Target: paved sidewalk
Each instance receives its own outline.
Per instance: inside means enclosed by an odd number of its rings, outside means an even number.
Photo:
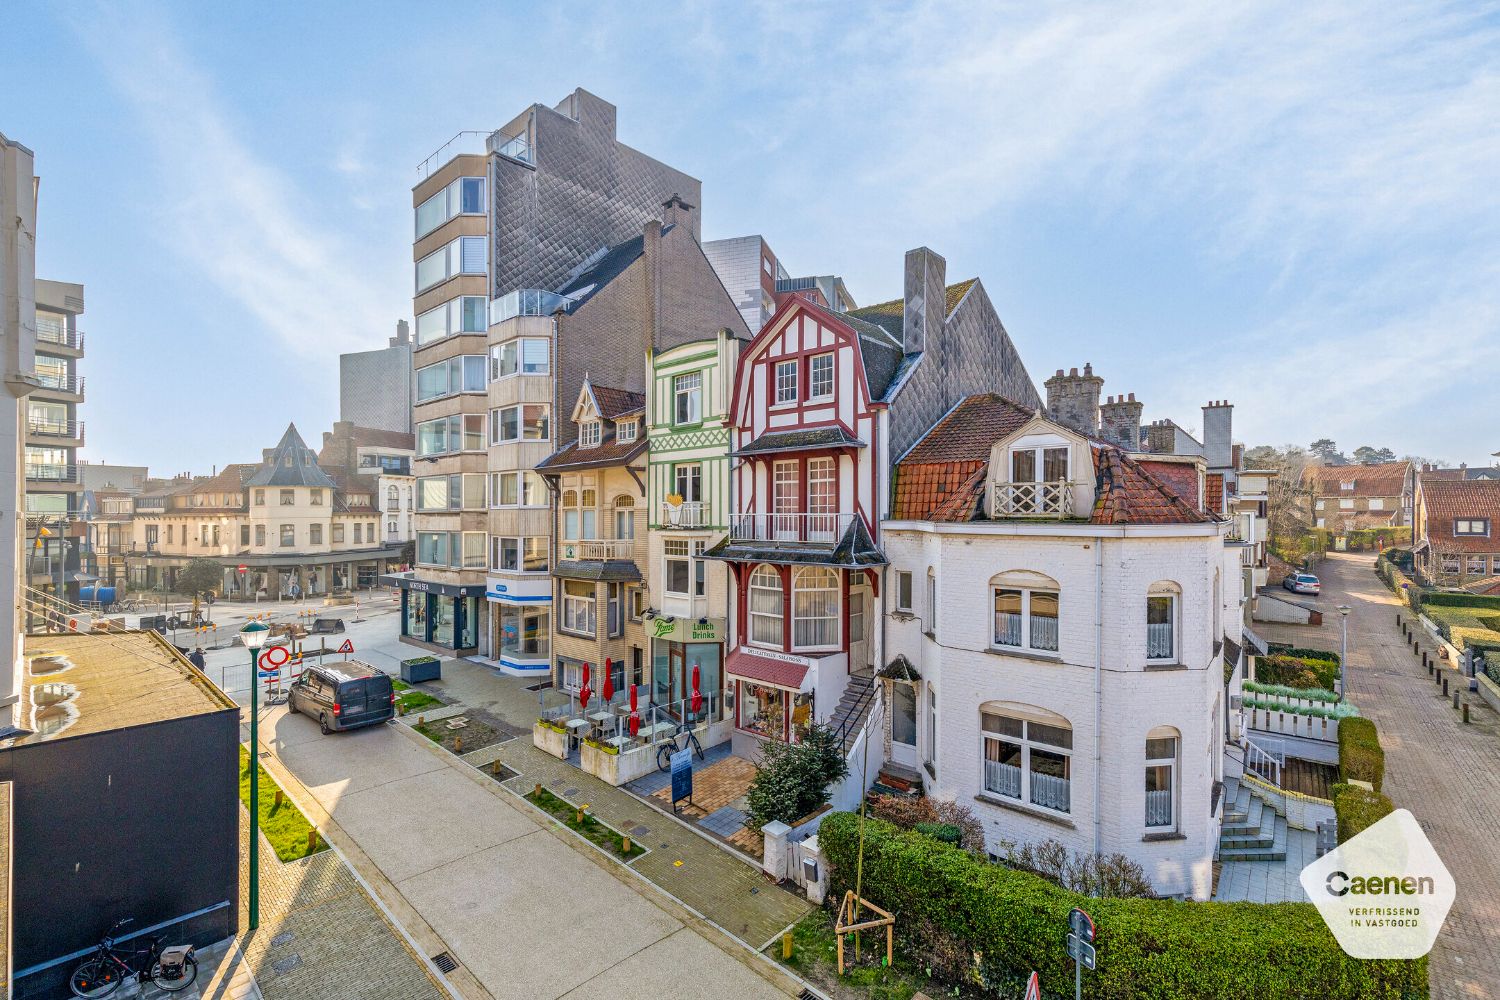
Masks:
[[[1384,790],[1398,807],[1410,808],[1458,883],[1458,896],[1430,958],[1431,995],[1438,999],[1500,998],[1500,854],[1495,845],[1495,831],[1500,829],[1500,719],[1476,694],[1461,693],[1471,705],[1472,724],[1464,725],[1449,699],[1445,700],[1395,625],[1396,599],[1374,573],[1370,557],[1332,553],[1320,568],[1326,622],[1315,645],[1337,650],[1339,635],[1337,616],[1327,614],[1340,602],[1350,605],[1349,691],[1362,713],[1376,723],[1386,755]],[[1451,687],[1458,674],[1447,667]]]

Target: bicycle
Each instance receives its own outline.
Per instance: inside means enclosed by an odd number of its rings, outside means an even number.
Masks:
[[[704,752],[693,731],[691,723],[684,722],[679,724],[672,736],[667,737],[658,747],[656,759],[658,769],[663,772],[669,771],[671,756],[683,749],[691,748],[696,754],[700,761],[704,759]],[[686,741],[680,748],[675,737],[686,734]]]
[[[133,921],[127,917],[112,925],[102,938],[92,956],[84,960],[72,974],[69,981],[70,991],[77,997],[94,999],[108,996],[115,992],[125,979],[133,975],[142,983],[152,982],[167,993],[181,992],[194,983],[198,969],[192,946],[175,946],[163,949],[157,936],[148,937],[144,947],[123,950],[115,947],[114,936],[121,927]]]

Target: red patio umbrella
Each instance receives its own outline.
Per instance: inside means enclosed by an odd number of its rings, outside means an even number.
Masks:
[[[701,712],[703,700],[700,690],[700,668],[698,662],[694,661],[692,673],[691,711],[695,716]]]
[[[590,684],[590,664],[586,662],[582,665],[582,684],[579,694],[580,702],[583,710],[586,710],[589,701],[592,695]]]
[[[612,682],[612,659],[606,658],[603,668],[605,672],[602,687],[602,697],[606,704],[610,703],[615,693]]]
[[[633,684],[629,686],[630,715],[628,722],[630,735],[633,737],[637,735],[640,725],[640,718],[637,706],[637,687]]]

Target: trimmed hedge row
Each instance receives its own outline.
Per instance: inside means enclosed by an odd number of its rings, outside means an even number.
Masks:
[[[1246,680],[1242,685],[1245,692],[1283,698],[1298,698],[1311,701],[1338,702],[1340,697],[1333,690],[1317,688],[1300,689],[1285,685],[1265,684]]]
[[[1374,723],[1368,719],[1360,717],[1351,717],[1341,720],[1338,735],[1340,775],[1343,781],[1359,780],[1369,782],[1377,793],[1381,791],[1384,773],[1384,756]]]
[[[1395,807],[1390,799],[1382,793],[1369,791],[1360,787],[1344,783],[1337,783],[1331,788],[1336,816],[1338,844],[1342,844],[1351,839],[1393,811]]]
[[[1306,689],[1331,690],[1338,681],[1338,662],[1286,653],[1275,652],[1269,655],[1257,657],[1255,664],[1255,680],[1260,683]]]
[[[862,895],[896,915],[895,933],[906,956],[950,982],[1019,983],[1033,970],[1052,990],[1074,978],[1065,945],[1068,910],[1079,905],[1091,914],[1097,927],[1098,969],[1083,978],[1086,997],[1143,1000],[1274,1000],[1415,1000],[1428,997],[1427,961],[1357,960],[1345,955],[1311,904],[1185,903],[1167,900],[1094,899],[1070,892],[1028,873],[985,862],[919,834],[870,818],[865,826]],[[851,813],[834,813],[820,826],[819,841],[829,863],[832,901],[853,887],[859,846],[859,818]]]
[[[1302,647],[1295,647],[1287,644],[1269,643],[1267,647],[1270,655],[1283,655],[1310,660],[1328,661],[1336,665],[1340,662],[1339,652],[1326,650]]]
[[[1475,608],[1488,610],[1492,612],[1500,612],[1500,596],[1434,591],[1422,593],[1421,602],[1422,606]]]

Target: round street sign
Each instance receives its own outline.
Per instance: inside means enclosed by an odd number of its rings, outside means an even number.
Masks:
[[[268,649],[261,654],[259,661],[263,668],[279,667],[290,659],[290,654],[286,647],[276,646]]]
[[[245,574],[248,568],[246,564],[241,564],[237,566],[237,572],[241,574]]]
[[[1069,915],[1069,928],[1081,941],[1092,944],[1095,939],[1095,927],[1090,915],[1078,908],[1073,908]]]

